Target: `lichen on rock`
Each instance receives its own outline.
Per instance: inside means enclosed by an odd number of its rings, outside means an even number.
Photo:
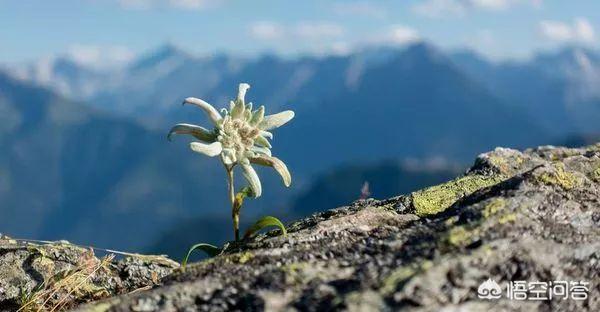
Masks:
[[[415,213],[419,216],[426,216],[435,214],[443,211],[449,207],[459,199],[481,189],[498,183],[506,178],[502,175],[493,175],[489,176],[483,175],[476,174],[472,175],[467,175],[445,183],[412,193],[412,202],[415,209]]]
[[[540,174],[538,178],[540,182],[550,185],[557,185],[561,187],[566,190],[570,190],[574,188],[582,185],[582,180],[574,174],[566,170],[564,164],[559,163],[553,165],[551,170],[547,172]]]
[[[600,166],[597,167],[599,168],[596,168],[593,172],[591,176],[591,179],[595,181],[596,182],[600,182]]]

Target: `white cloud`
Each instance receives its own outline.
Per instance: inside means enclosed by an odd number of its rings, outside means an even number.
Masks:
[[[329,52],[333,55],[347,55],[352,52],[352,48],[350,44],[347,42],[343,41],[339,41],[331,44]]]
[[[120,46],[106,46],[88,45],[76,44],[69,47],[66,55],[79,64],[94,68],[102,68],[122,66],[132,60],[136,55],[128,48]]]
[[[417,30],[411,27],[405,25],[395,24],[360,40],[352,42],[352,44],[345,44],[348,46],[348,50],[364,48],[370,46],[402,46],[421,41],[422,38]]]
[[[257,39],[264,40],[274,40],[281,39],[284,35],[285,30],[282,25],[274,22],[264,21],[260,21],[254,23],[250,25],[250,32],[253,37]]]
[[[250,35],[257,39],[264,40],[309,40],[316,41],[341,37],[345,31],[343,27],[335,23],[315,21],[304,21],[291,26],[285,26],[275,22],[267,21],[259,21],[251,24],[249,28],[250,32]]]
[[[169,7],[186,10],[198,10],[205,9],[210,7],[214,7],[222,2],[222,0],[118,0],[118,3],[122,6],[126,8],[133,9],[144,9],[160,8]]]
[[[310,38],[314,39],[331,38],[341,37],[344,33],[344,28],[337,24],[328,22],[302,22],[296,25],[292,31],[293,34],[301,38]]]
[[[362,39],[353,41],[340,41],[326,42],[326,44],[322,45],[319,54],[328,55],[347,55],[356,50],[371,46],[389,46],[393,47],[409,45],[410,44],[421,41],[421,37],[417,30],[407,26],[406,25],[398,25],[393,25],[384,30]]]
[[[334,3],[332,8],[334,13],[338,15],[345,16],[359,16],[373,18],[378,19],[382,19],[387,17],[387,11],[383,8],[371,2],[361,1],[354,1],[350,2],[342,2]]]
[[[413,6],[412,9],[416,14],[432,18],[443,16],[447,15],[460,16],[464,15],[466,9],[465,6],[458,1],[454,0],[427,0]]]
[[[589,21],[587,19],[583,18],[579,18],[575,19],[574,27],[574,31],[577,36],[581,41],[588,42],[593,42],[595,39],[595,35],[593,27]]]
[[[548,20],[539,22],[539,30],[541,35],[545,38],[549,40],[561,43],[565,43],[569,42],[574,43],[593,43],[595,40],[595,35],[593,27],[587,19],[583,18],[576,18],[571,25],[565,22]]]
[[[566,23],[554,21],[542,21],[539,25],[540,33],[546,38],[555,41],[567,41],[571,39],[573,34],[571,26]]]
[[[503,0],[470,0],[470,4],[474,7],[489,10],[495,11],[504,10],[508,8],[511,4],[511,2],[515,2],[517,1]]]
[[[463,16],[471,10],[494,11],[503,11],[518,5],[528,4],[534,8],[538,8],[542,5],[542,0],[426,0],[416,4],[412,8],[413,12],[419,15],[432,18],[435,18],[451,16]]]
[[[212,4],[208,1],[204,0],[169,0],[169,4],[174,7],[185,9],[202,9]]]
[[[305,21],[290,25],[285,25],[271,21],[257,21],[249,25],[249,33],[254,39],[267,41],[275,47],[280,46],[290,46],[290,43],[302,42],[305,50],[298,52],[308,52],[320,55],[346,55],[357,49],[367,46],[399,46],[416,42],[421,40],[421,36],[416,29],[403,25],[396,24],[383,29],[368,36],[359,37],[359,39],[348,36],[346,29],[336,23],[317,21]]]
[[[419,33],[414,29],[406,26],[400,25],[395,25],[389,28],[388,34],[384,37],[384,41],[386,41],[393,44],[400,45],[411,43],[420,40]]]
[[[388,27],[382,31],[375,33],[372,35],[367,37],[367,39],[355,42],[355,46],[359,47],[364,46],[400,46],[410,44],[421,40],[421,37],[416,29],[404,25],[400,25],[396,24]]]

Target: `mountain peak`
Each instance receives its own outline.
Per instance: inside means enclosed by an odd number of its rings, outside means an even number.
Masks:
[[[423,41],[420,41],[406,47],[403,54],[408,55],[436,59],[441,57],[443,54],[438,48],[431,44]]]
[[[147,68],[152,68],[162,63],[174,61],[177,62],[182,62],[192,57],[188,53],[171,43],[167,43],[162,45],[146,54],[145,54],[138,59],[132,63],[129,69],[133,71],[143,70]]]

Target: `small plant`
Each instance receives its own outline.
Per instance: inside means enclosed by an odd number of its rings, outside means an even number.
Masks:
[[[95,258],[93,250],[91,250],[81,256],[79,261],[73,269],[59,272],[52,277],[42,282],[36,287],[29,292],[22,288],[20,308],[16,312],[39,311],[63,311],[82,301],[93,299],[99,299],[109,296],[108,291],[103,287],[94,284],[95,278],[103,271],[107,271],[114,257],[112,254],[107,256],[100,260]]]
[[[190,148],[194,151],[210,157],[218,157],[226,170],[231,207],[235,242],[240,240],[239,227],[239,218],[244,199],[248,197],[257,198],[263,193],[260,179],[251,164],[273,167],[279,174],[287,188],[291,185],[291,176],[286,166],[282,161],[271,154],[271,145],[269,141],[273,136],[270,130],[280,127],[289,121],[294,117],[294,112],[290,110],[271,115],[265,116],[265,109],[263,105],[252,111],[252,103],[245,104],[245,95],[250,86],[246,83],[240,83],[237,98],[230,102],[229,110],[224,108],[219,112],[210,104],[200,99],[191,97],[185,99],[184,104],[191,104],[199,107],[204,110],[214,127],[212,131],[196,125],[186,124],[177,124],[172,128],[167,136],[170,141],[172,134],[184,134],[191,135],[201,142],[190,142]],[[269,216],[260,219],[245,233],[245,238],[253,235],[264,227],[271,226],[278,226],[284,235],[286,234],[284,226],[278,219]],[[184,260],[183,266],[186,262],[192,250],[199,249],[210,255],[216,255],[222,250],[209,244],[197,244],[192,247]],[[234,181],[234,167],[239,167],[248,185],[236,192]]]

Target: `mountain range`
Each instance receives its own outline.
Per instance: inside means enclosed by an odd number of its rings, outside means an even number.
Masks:
[[[558,51],[541,53],[529,61],[494,63],[489,62],[470,52],[456,53],[450,57],[463,71],[481,83],[503,101],[521,107],[528,111],[530,115],[538,116],[537,120],[547,132],[561,137],[566,133],[599,133],[597,120],[600,114],[600,56],[597,52],[583,48],[564,48]]]
[[[573,47],[518,62],[491,62],[472,52],[446,52],[424,42],[401,48],[373,48],[342,56],[284,58],[273,54],[247,58],[221,54],[198,57],[168,44],[138,58],[124,68],[105,70],[87,68],[66,57],[0,70],[0,230],[14,235],[48,239],[65,239],[139,251],[159,244],[182,224],[205,231],[216,231],[212,227],[192,220],[226,220],[228,215],[224,177],[215,160],[203,158],[189,151],[183,137],[168,143],[164,137],[172,123],[185,122],[207,125],[202,112],[179,104],[188,95],[202,98],[224,108],[241,81],[252,84],[246,99],[267,107],[267,114],[293,108],[297,118],[275,132],[273,153],[285,161],[294,175],[294,187],[287,191],[270,171],[263,170],[266,195],[243,209],[246,219],[269,213],[286,216],[308,213],[357,197],[363,178],[378,188],[386,186],[385,190],[374,191],[374,196],[389,196],[442,181],[456,166],[436,171],[421,169],[406,174],[406,168],[389,165],[403,159],[441,159],[443,163],[464,165],[472,155],[498,146],[521,147],[564,142],[569,138],[600,133],[600,95],[595,87],[600,77],[600,56],[594,51]],[[297,212],[300,206],[315,208]],[[323,193],[338,194],[324,199]]]
[[[149,126],[160,126],[186,116],[175,105],[184,97],[195,94],[223,106],[227,103],[236,84],[243,79],[253,83],[253,95],[274,109],[290,106],[300,110],[334,106],[323,104],[323,99],[334,99],[352,94],[363,88],[371,75],[381,66],[392,72],[388,78],[390,83],[399,87],[407,86],[419,76],[410,70],[420,71],[431,78],[434,70],[446,66],[449,78],[470,86],[471,91],[484,93],[507,106],[517,107],[527,112],[544,130],[560,136],[564,133],[597,132],[592,122],[599,112],[600,92],[596,86],[600,84],[600,54],[596,51],[580,47],[566,47],[556,51],[539,53],[530,59],[517,61],[491,61],[472,51],[444,52],[429,44],[422,42],[403,48],[374,48],[362,50],[346,56],[284,58],[273,55],[265,55],[254,58],[245,58],[222,54],[197,57],[173,45],[168,44],[142,55],[123,68],[96,69],[84,66],[65,56],[10,68],[8,73],[20,80],[49,88],[67,98],[85,102],[89,105],[139,119]],[[407,96],[413,103],[418,90]],[[393,68],[402,59],[404,68]],[[416,68],[420,63],[425,68]],[[410,79],[401,76],[404,72]],[[536,118],[542,112],[543,118]]]

